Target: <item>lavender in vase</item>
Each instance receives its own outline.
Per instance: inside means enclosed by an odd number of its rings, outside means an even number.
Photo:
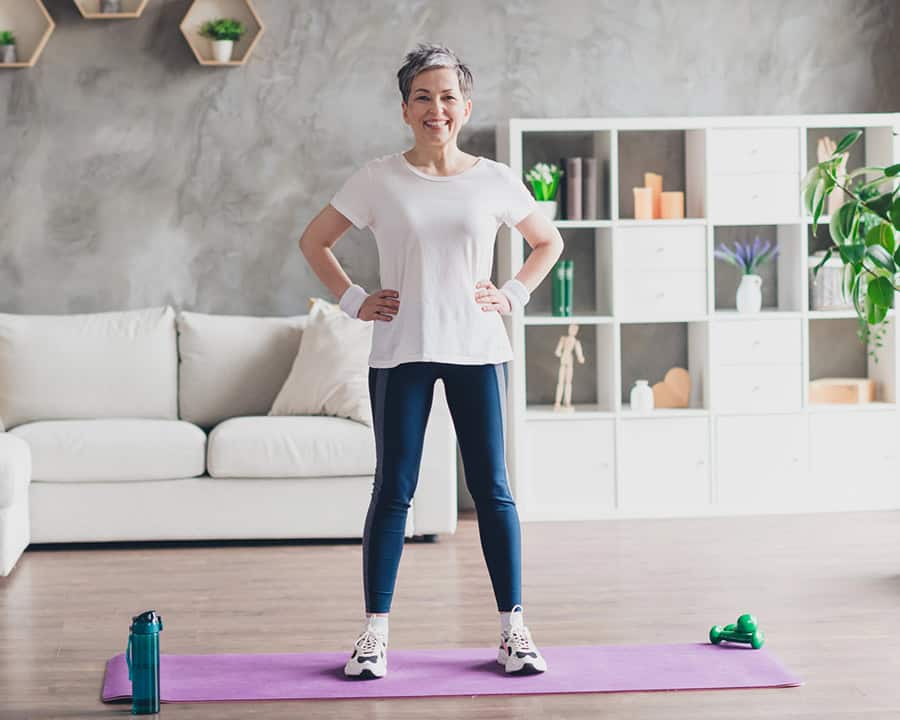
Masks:
[[[715,257],[737,267],[741,272],[741,280],[736,293],[736,304],[738,312],[744,313],[751,312],[758,312],[761,308],[761,287],[762,279],[757,273],[757,269],[763,264],[772,260],[778,255],[778,247],[767,241],[763,244],[757,235],[752,244],[737,241],[732,249],[721,243],[714,252]]]

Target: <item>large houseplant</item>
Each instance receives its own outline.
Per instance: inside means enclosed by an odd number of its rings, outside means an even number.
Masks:
[[[813,233],[815,233],[827,198],[835,189],[843,190],[849,198],[831,217],[829,226],[832,244],[828,247],[823,259],[814,269],[815,274],[833,254],[837,253],[844,264],[843,275],[844,294],[853,304],[858,318],[858,336],[862,342],[880,348],[887,312],[893,305],[894,294],[900,280],[900,251],[895,234],[900,228],[900,198],[898,181],[900,163],[884,167],[873,166],[857,168],[839,179],[838,171],[849,149],[862,136],[862,130],[854,130],[841,139],[831,156],[810,169],[803,182],[804,202],[813,219]],[[877,362],[877,349],[870,349],[870,353]]]

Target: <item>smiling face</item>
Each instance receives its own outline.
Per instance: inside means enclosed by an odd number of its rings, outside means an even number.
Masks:
[[[441,146],[451,143],[455,144],[460,130],[467,121],[471,113],[472,101],[464,98],[460,88],[457,73],[449,68],[435,68],[419,73],[413,80],[408,103],[402,103],[403,119],[413,129],[417,147]]]

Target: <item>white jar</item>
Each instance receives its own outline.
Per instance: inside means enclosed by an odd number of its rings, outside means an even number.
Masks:
[[[643,414],[648,413],[654,409],[654,398],[652,389],[649,385],[647,380],[638,378],[635,382],[630,392],[630,402],[632,411]]]

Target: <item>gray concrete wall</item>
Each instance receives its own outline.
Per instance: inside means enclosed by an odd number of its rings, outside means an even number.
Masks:
[[[511,2],[496,0],[361,2],[322,0],[256,0],[268,29],[247,66],[235,69],[205,68],[196,63],[178,29],[190,0],[152,0],[141,20],[84,22],[70,0],[44,0],[58,26],[35,69],[0,71],[0,312],[75,312],[134,308],[165,303],[200,311],[262,315],[304,313],[308,296],[326,292],[305,264],[295,244],[302,230],[350,172],[371,156],[410,147],[411,133],[401,120],[395,74],[405,52],[418,41],[444,42],[457,50],[475,74],[474,111],[459,144],[469,152],[494,156],[494,122],[505,117],[792,113],[893,111],[900,108],[899,57],[893,45],[898,11],[893,0],[769,1],[736,0]],[[351,229],[334,250],[351,277],[370,289],[378,286],[377,257],[371,235]]]

